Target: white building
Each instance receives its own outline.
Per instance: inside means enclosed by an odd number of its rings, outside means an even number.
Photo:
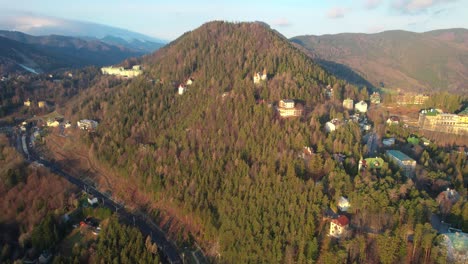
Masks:
[[[335,124],[334,124],[330,121],[325,124],[325,129],[327,133],[332,132],[336,130],[336,128]]]
[[[338,207],[340,211],[345,212],[349,209],[351,205],[350,206],[349,200],[342,196],[341,196],[338,202]]]
[[[267,77],[266,68],[265,70],[264,68],[263,73],[261,76],[260,72],[256,72],[254,75],[253,80],[255,84],[257,84],[261,82],[262,81],[267,81]]]
[[[98,122],[93,120],[83,119],[84,120],[77,121],[77,126],[82,130],[92,130],[98,127]]]
[[[384,146],[388,146],[386,147],[393,146],[395,143],[395,138],[384,138],[382,142]]]
[[[343,107],[348,110],[353,110],[354,108],[354,101],[352,99],[348,98],[344,100],[343,103]]]
[[[367,112],[367,108],[368,106],[366,102],[362,101],[361,101],[355,104],[355,110],[362,113],[366,113]]]
[[[185,92],[187,88],[181,84],[180,84],[178,88],[178,93],[179,95],[183,95]]]

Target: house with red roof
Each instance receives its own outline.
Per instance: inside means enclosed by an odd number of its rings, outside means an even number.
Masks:
[[[329,235],[334,237],[339,238],[346,234],[347,231],[349,226],[349,218],[344,215],[339,215],[338,218],[332,219],[330,225]]]

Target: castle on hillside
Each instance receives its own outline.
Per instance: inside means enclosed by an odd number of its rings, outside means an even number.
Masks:
[[[265,70],[264,68],[262,76],[261,74],[260,76],[260,72],[255,73],[253,79],[253,80],[255,84],[259,84],[262,81],[267,81],[267,77],[266,68]]]
[[[102,74],[113,75],[122,77],[127,78],[131,78],[135,77],[139,75],[143,72],[140,65],[135,65],[130,69],[126,69],[123,67],[112,67],[114,66],[100,68],[102,69],[101,70]]]
[[[418,121],[420,129],[432,131],[443,132],[462,135],[468,135],[468,113],[466,114],[463,112],[458,115],[456,114],[442,113],[444,112],[434,109],[430,109],[426,110],[422,110],[419,115],[419,119]]]

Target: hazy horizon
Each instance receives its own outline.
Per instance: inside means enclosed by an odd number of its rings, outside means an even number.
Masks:
[[[221,1],[214,3],[205,0],[196,2],[182,1],[173,4],[157,1],[138,0],[130,3],[125,1],[102,1],[96,2],[86,1],[75,4],[53,0],[43,1],[39,3],[27,0],[14,1],[1,3],[5,11],[0,17],[0,28],[28,33],[58,28],[70,22],[93,23],[140,33],[157,39],[172,40],[186,32],[192,30],[209,21],[218,20],[237,22],[263,21],[288,38],[300,35],[319,35],[345,33],[375,33],[391,30],[400,30],[420,32],[451,28],[468,28],[468,21],[462,18],[468,11],[468,0],[362,0],[353,2],[333,0],[310,3],[302,0],[269,2],[265,1],[250,2],[246,1]]]

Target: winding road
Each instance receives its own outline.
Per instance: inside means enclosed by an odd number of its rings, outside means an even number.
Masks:
[[[48,168],[56,174],[64,178],[71,183],[97,198],[101,202],[103,206],[116,211],[118,214],[120,219],[127,223],[132,224],[140,230],[144,237],[150,236],[153,242],[156,243],[160,251],[169,263],[183,263],[183,262],[178,249],[173,242],[168,239],[163,231],[153,222],[144,216],[131,213],[125,207],[111,199],[111,198],[100,192],[90,185],[79,179],[70,175],[62,170],[55,164],[49,161],[43,159],[33,150],[29,135],[25,133],[21,135],[15,134],[17,150],[21,153],[23,153],[29,162],[37,162]]]

